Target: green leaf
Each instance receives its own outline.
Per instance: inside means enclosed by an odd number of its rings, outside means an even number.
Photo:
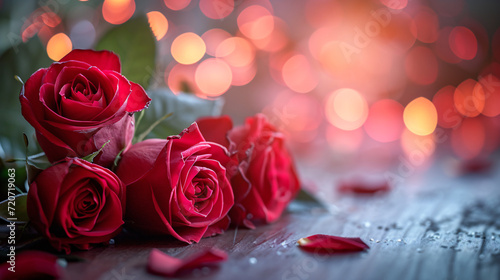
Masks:
[[[9,204],[9,199],[3,200],[5,201],[0,202],[0,219],[10,222],[9,218],[17,218],[16,222],[28,222],[29,218],[27,212],[27,194],[19,194],[15,196],[14,195],[15,199]],[[14,215],[10,215],[11,211]]]
[[[146,17],[142,16],[130,20],[109,30],[100,40],[96,46],[96,50],[109,50],[114,52],[119,55],[122,65],[122,74],[129,80],[139,84],[147,89],[155,68],[156,42]]]
[[[45,169],[51,166],[51,164],[48,160],[44,152],[38,154],[30,156],[26,158],[26,170],[28,182],[28,184],[31,184],[39,173],[43,171]]]
[[[42,44],[38,38],[34,37],[25,43],[19,39],[18,44],[13,44],[0,55],[0,83],[2,90],[0,106],[0,135],[0,145],[5,153],[5,158],[19,158],[24,157],[25,149],[24,143],[21,136],[24,131],[30,140],[30,151],[41,151],[35,140],[33,142],[34,130],[23,117],[21,113],[21,108],[19,100],[19,95],[23,87],[22,83],[14,78],[16,76],[25,81],[39,68],[48,67],[52,62],[48,57]]]
[[[201,98],[193,94],[180,93],[176,94],[165,88],[148,89],[148,94],[152,100],[150,106],[144,111],[144,115],[140,124],[141,127],[148,127],[164,116],[166,111],[173,113],[172,117],[164,121],[155,128],[147,137],[160,138],[164,139],[171,135],[177,135],[194,122],[201,117],[212,116],[216,116],[220,115],[224,102],[224,98],[218,98],[213,100]],[[140,129],[137,125],[136,127]]]
[[[91,163],[93,163],[93,160],[103,149],[111,140],[109,140],[103,144],[99,150],[88,155],[84,157],[82,157],[82,159],[87,161]]]

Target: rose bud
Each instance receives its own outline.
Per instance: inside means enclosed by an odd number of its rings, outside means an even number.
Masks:
[[[201,238],[221,233],[227,228],[230,222],[227,215],[234,203],[233,193],[227,176],[230,159],[228,152],[222,145],[206,141],[201,134],[196,122],[177,136],[171,136],[166,139],[150,139],[133,145],[128,151],[124,153],[117,168],[117,174],[126,185],[127,196],[126,221],[130,220],[130,226],[142,232],[157,235],[171,235],[179,240],[189,243],[198,242]]]
[[[284,135],[271,125],[263,114],[258,114],[253,117],[247,118],[245,124],[231,129],[233,122],[226,116],[215,118],[205,118],[198,120],[203,135],[211,141],[216,141],[229,146],[229,150],[238,159],[238,172],[232,177],[231,182],[235,198],[235,205],[230,213],[232,224],[243,225],[249,228],[255,228],[254,222],[263,223],[270,223],[276,221],[281,215],[284,210],[300,189],[300,184],[294,166],[293,161],[285,145]],[[226,139],[220,137],[226,134]]]
[[[118,56],[108,51],[74,50],[59,61],[54,63],[48,68],[39,69],[24,84],[20,97],[22,113],[25,118],[35,129],[38,142],[48,158],[52,163],[67,157],[84,157],[100,149],[105,142],[111,140],[102,151],[93,162],[109,168],[121,150],[130,146],[134,132],[134,121],[132,113],[139,111],[148,106],[150,99],[140,85],[129,81],[120,74],[121,65]]]
[[[67,158],[40,172],[30,186],[27,199],[27,209],[31,224],[43,235],[48,239],[54,248],[70,253],[72,245],[79,249],[87,250],[94,244],[107,242],[119,232],[123,223],[124,187],[119,178],[108,169],[77,158]]]

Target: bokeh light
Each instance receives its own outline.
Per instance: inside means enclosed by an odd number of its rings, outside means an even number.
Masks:
[[[191,0],[163,0],[165,5],[170,9],[176,11],[181,10],[185,8],[190,4]]]
[[[195,80],[195,73],[197,65],[193,64],[189,65],[179,64],[175,64],[170,70],[165,72],[165,81],[171,91],[176,94],[180,92],[192,93],[201,94],[201,92],[197,86]]]
[[[438,39],[439,33],[439,21],[438,17],[435,12],[431,9],[426,7],[420,7],[416,14],[413,17],[413,23],[415,27],[416,36],[418,40],[424,43],[434,43]]]
[[[206,47],[204,42],[202,38],[196,34],[191,32],[186,32],[176,37],[172,43],[171,49],[171,53],[174,59],[178,62],[182,64],[192,64],[197,62],[205,55]]]
[[[361,127],[365,121],[368,115],[368,105],[364,97],[358,91],[348,88],[342,88],[329,95],[326,101],[325,110],[326,117],[331,124],[343,130],[353,130]]]
[[[433,133],[437,125],[437,120],[438,120],[436,108],[431,101],[424,97],[418,97],[412,101],[405,107],[403,115],[404,122],[408,130],[417,135],[424,136]]]
[[[447,128],[453,128],[458,126],[462,122],[463,116],[459,113],[455,107],[454,103],[454,99],[455,87],[451,86],[445,86],[438,91],[434,96],[432,101],[436,109],[438,116],[438,123],[440,127]]]
[[[364,128],[367,134],[373,139],[382,143],[391,142],[399,139],[404,128],[403,115],[404,107],[396,101],[389,99],[383,99],[374,103],[370,108],[366,122],[364,124]]]
[[[96,37],[96,31],[94,26],[89,20],[83,20],[78,22],[72,27],[69,35],[75,49],[79,48],[80,49],[86,49],[91,48],[94,44]]]
[[[450,40],[449,40],[451,32],[452,32],[453,28],[449,26],[447,26],[442,28],[439,32],[438,40],[435,42],[434,47],[435,52],[440,59],[448,63],[456,64],[462,61],[462,59],[454,54],[451,49],[450,44]]]
[[[148,20],[151,28],[154,35],[158,41],[162,39],[164,37],[168,30],[168,22],[166,18],[161,12],[156,11],[152,11],[147,13]]]
[[[253,5],[246,8],[238,15],[237,22],[238,27],[242,34],[251,39],[257,40],[266,38],[271,34],[274,28],[274,18],[271,12],[262,6],[258,5]]]
[[[253,47],[246,39],[239,37],[231,37],[226,39],[220,43],[216,50],[216,57],[223,58],[226,62],[232,66],[237,67],[243,67],[248,65],[252,63],[254,59],[255,55],[255,51]]]
[[[47,45],[47,53],[49,57],[50,58],[55,61],[58,61],[62,58],[72,50],[72,43],[70,39],[66,34],[62,33],[58,33],[51,37]]]
[[[478,49],[478,43],[476,37],[473,32],[469,29],[465,27],[461,26],[456,26],[458,27],[453,28],[449,36],[449,41],[450,47],[453,53],[458,57],[465,60],[469,60],[474,59],[477,53]]]
[[[391,44],[391,52],[399,53],[403,53],[409,50],[414,44],[416,40],[415,32],[411,32],[414,30],[413,20],[410,15],[403,11],[398,12],[400,13],[391,14],[391,18],[384,23],[384,28],[380,27],[380,31],[375,33],[377,36],[380,32],[380,38],[386,42],[386,43]],[[368,33],[365,29],[365,33],[369,34]]]
[[[216,51],[219,45],[225,40],[231,37],[232,37],[230,33],[222,29],[216,28],[212,28],[214,29],[210,29],[204,33],[203,33],[201,37],[205,43],[206,47],[206,52],[207,54],[212,56],[216,56]]]
[[[496,76],[491,74],[487,74],[487,75],[480,77],[479,81],[484,92],[484,99],[485,97],[484,107],[482,111],[482,114],[489,117],[495,117],[500,115],[500,80]]]
[[[197,68],[195,74],[195,80],[197,85],[201,91],[207,96],[213,97],[221,95],[227,91],[231,85],[232,75],[231,69],[228,64],[221,59],[215,58],[208,58],[200,63]]]
[[[284,64],[282,70],[283,79],[285,83],[288,87],[294,91],[301,93],[306,93],[311,91],[318,85],[318,81],[308,60],[304,55],[298,54],[288,59]]]
[[[485,104],[485,96],[484,91],[480,83],[472,79],[467,79],[458,85],[454,93],[454,103],[456,108],[463,116],[470,117],[474,117],[479,115],[483,111]]]
[[[252,63],[252,64],[241,67],[237,67],[231,66],[230,65],[232,73],[232,78],[231,85],[236,86],[242,86],[246,85],[252,81],[256,75],[257,73],[257,67],[255,63]]]
[[[134,0],[105,0],[102,6],[102,10],[103,18],[109,23],[117,25],[121,24],[125,22],[131,18],[135,11],[136,5]]]
[[[277,17],[274,17],[274,27],[270,35],[262,39],[253,39],[252,42],[255,46],[257,48],[263,51],[270,52],[276,52],[282,50],[289,42],[289,38],[286,30],[287,28],[286,23],[281,19]]]
[[[214,19],[222,19],[226,17],[230,14],[231,14],[234,8],[234,1],[232,0],[200,0],[199,2],[199,6],[203,14],[209,18]]]

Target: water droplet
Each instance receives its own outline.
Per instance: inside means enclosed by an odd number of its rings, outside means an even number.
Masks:
[[[109,241],[109,245],[114,245],[115,244],[115,240],[114,239],[110,239]]]
[[[246,219],[250,219],[249,220],[253,218],[253,214],[249,213],[248,213],[246,217],[248,218]]]
[[[371,223],[369,222],[365,222],[364,225],[364,227],[369,228],[371,225]]]
[[[370,238],[370,241],[373,242],[375,240],[372,238]]]
[[[285,248],[287,247],[287,245],[286,241],[282,241],[284,242],[280,243],[281,246]]]
[[[491,240],[495,240],[495,236],[493,234],[491,237]]]
[[[376,240],[376,243],[380,243],[380,240]]]
[[[402,240],[401,239],[397,239],[397,242],[401,242]]]
[[[470,237],[473,237],[475,233],[474,231],[471,231],[470,233],[469,231],[467,235]]]
[[[254,257],[253,257],[249,258],[250,265],[251,263],[252,265],[257,263],[257,259]]]
[[[480,261],[481,260],[485,258],[485,255],[484,254],[480,254],[479,257]]]
[[[208,267],[203,267],[201,270],[201,271],[203,275],[207,275],[210,274],[210,268]]]
[[[68,263],[65,259],[59,258],[60,259],[56,259],[58,260],[56,261],[58,265],[64,268],[67,267]]]
[[[421,248],[417,248],[417,252],[419,253],[423,252],[423,249]]]

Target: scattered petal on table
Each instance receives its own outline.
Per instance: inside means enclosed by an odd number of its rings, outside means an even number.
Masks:
[[[148,264],[148,270],[152,273],[167,276],[175,276],[179,272],[183,270],[192,269],[198,267],[202,265],[208,265],[213,264],[227,260],[227,254],[223,251],[215,249],[211,249],[192,256],[185,259],[179,259],[168,255],[157,249],[153,249],[149,255]]]
[[[38,251],[25,251],[15,255],[14,266],[8,261],[0,266],[0,279],[58,279],[63,275],[63,270],[58,261],[58,257],[49,253]]]
[[[359,180],[361,181],[343,181],[339,183],[338,188],[339,192],[347,193],[370,194],[374,194],[380,192],[385,192],[390,191],[391,188],[389,184],[386,180],[374,182],[369,182]]]
[[[481,159],[475,159],[473,160],[465,161],[460,163],[458,166],[458,172],[460,175],[473,174],[487,173],[491,170],[493,166],[493,162],[491,160]]]
[[[332,254],[340,252],[345,252],[362,251],[370,248],[359,238],[340,237],[322,234],[318,234],[307,237],[299,239],[298,243],[301,249],[315,253]]]

